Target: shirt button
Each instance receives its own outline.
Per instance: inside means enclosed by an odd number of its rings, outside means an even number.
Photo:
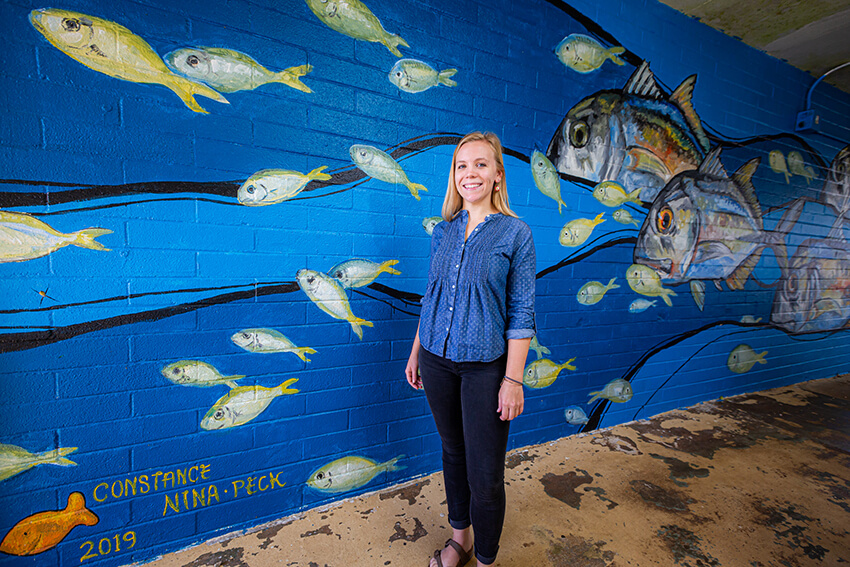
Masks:
[[[458,265],[457,263],[456,268],[459,268],[459,264]]]
[[[453,311],[453,307],[449,307],[449,310],[452,311]]]
[[[455,289],[455,285],[452,285],[452,289]]]

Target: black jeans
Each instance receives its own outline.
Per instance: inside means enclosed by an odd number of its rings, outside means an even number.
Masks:
[[[506,366],[506,354],[491,362],[455,362],[421,349],[419,360],[422,383],[441,438],[444,479],[450,524],[454,529],[464,529],[473,525],[475,540],[475,555],[483,564],[494,563],[498,551],[506,507],[504,481],[505,459],[510,422],[501,420],[497,411],[499,390]]]

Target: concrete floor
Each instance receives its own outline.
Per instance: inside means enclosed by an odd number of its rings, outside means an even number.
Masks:
[[[642,566],[722,567],[811,566],[828,567],[850,564],[850,375],[708,402],[641,421],[512,452],[507,458],[508,510],[497,566],[609,567]],[[429,555],[449,537],[440,473],[413,482],[257,528],[250,533],[231,536],[165,556],[149,566],[245,566],[329,567],[426,566]]]

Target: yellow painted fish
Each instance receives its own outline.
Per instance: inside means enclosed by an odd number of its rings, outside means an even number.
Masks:
[[[164,58],[165,64],[174,72],[204,83],[221,92],[229,93],[245,90],[252,90],[260,86],[271,83],[280,83],[292,88],[308,93],[313,91],[299,79],[313,70],[311,65],[294,66],[279,72],[270,71],[245,53],[225,48],[205,47],[183,48],[168,53]]]
[[[313,180],[325,181],[330,180],[332,176],[322,171],[328,166],[322,166],[305,174],[295,171],[276,169],[265,169],[254,174],[243,183],[237,192],[238,201],[242,204],[248,206],[267,206],[288,200],[296,196]]]
[[[745,315],[741,318],[740,322],[743,323],[753,324],[758,323],[763,319],[760,317],[757,318],[751,315]]]
[[[632,224],[637,227],[641,226],[632,216],[628,210],[624,209],[617,209],[612,215],[613,219],[617,222],[621,224]]]
[[[406,467],[395,465],[405,455],[401,455],[381,464],[369,458],[357,456],[349,456],[338,459],[323,466],[312,473],[306,483],[311,487],[324,493],[338,493],[357,489],[367,484],[376,476],[382,472],[397,471]]]
[[[98,516],[86,508],[84,495],[79,492],[73,492],[69,496],[66,508],[62,510],[39,512],[21,520],[9,531],[0,544],[0,551],[9,555],[22,556],[30,556],[42,553],[58,545],[76,527],[81,525],[94,526],[99,522]]]
[[[423,62],[413,59],[402,59],[395,64],[388,74],[389,81],[399,89],[409,93],[418,93],[440,84],[450,87],[458,85],[451,77],[457,73],[457,69],[447,69],[440,72]]]
[[[569,222],[560,230],[559,241],[562,246],[569,247],[576,247],[582,245],[589,237],[593,231],[595,226],[605,221],[602,217],[604,216],[604,212],[596,216],[593,220],[584,218],[577,219]]]
[[[349,322],[356,335],[362,340],[363,336],[362,326],[374,327],[372,322],[357,317],[352,313],[349,301],[343,288],[335,279],[321,272],[307,269],[297,271],[296,279],[299,286],[304,292],[322,311],[335,318]]]
[[[742,374],[751,370],[756,363],[763,364],[767,363],[765,356],[769,351],[764,351],[760,353],[756,353],[749,345],[742,344],[736,347],[731,352],[727,360],[727,365],[730,371],[738,374]]]
[[[0,444],[0,481],[6,480],[39,465],[75,466],[76,463],[64,457],[76,451],[77,447],[61,448],[55,449],[36,454],[32,453],[18,446],[6,444]]]
[[[791,174],[788,170],[784,154],[779,150],[772,150],[769,154],[769,164],[773,173],[782,174],[785,176],[786,183],[790,183]]]
[[[561,194],[560,177],[554,166],[542,152],[535,150],[532,155],[531,160],[531,167],[533,178],[538,189],[546,196],[554,200],[558,203],[559,215],[562,211],[562,208],[567,206],[563,200]]]
[[[288,388],[299,379],[290,379],[275,387],[270,388],[259,386],[244,386],[233,388],[224,396],[217,400],[201,421],[200,427],[205,430],[215,430],[236,427],[249,422],[259,416],[276,397],[298,393],[300,390]]]
[[[345,288],[351,288],[367,286],[373,282],[382,273],[397,275],[401,275],[401,272],[391,267],[398,264],[399,260],[388,260],[382,263],[378,263],[363,259],[351,259],[338,264],[332,267],[327,274],[334,278]]]
[[[663,287],[659,276],[653,269],[641,264],[632,264],[627,271],[627,280],[631,289],[637,293],[650,297],[660,297],[668,306],[672,306],[672,301],[669,297],[676,296],[676,293],[669,289]]]
[[[805,166],[805,160],[799,151],[790,151],[787,156],[787,164],[791,174],[804,177],[806,180],[807,185],[811,182],[814,176],[814,170],[809,166]]]
[[[630,383],[622,378],[618,378],[608,383],[601,391],[591,392],[587,395],[592,396],[588,403],[588,405],[599,399],[604,398],[616,403],[623,403],[629,401],[633,395],[633,390]]]
[[[191,110],[201,113],[208,113],[194,99],[194,95],[200,95],[222,103],[229,103],[223,96],[208,86],[175,74],[167,68],[163,61],[146,41],[126,28],[114,22],[72,11],[50,8],[32,10],[29,16],[31,24],[55,47],[73,59],[94,70],[112,77],[138,83],[159,84],[173,90]]]
[[[692,95],[697,75],[690,76],[668,96],[659,87],[645,60],[634,72],[622,90],[602,90],[580,101],[566,115],[553,136],[546,153],[559,172],[583,178],[594,183],[616,181],[628,193],[640,188],[640,200],[650,203],[661,189],[675,174],[697,168],[709,146],[709,140],[692,105]]]
[[[560,365],[548,359],[538,359],[527,366],[524,371],[523,378],[523,382],[526,386],[537,389],[545,388],[552,385],[560,373],[563,369],[576,370],[575,366],[571,364],[576,358],[574,357]]]
[[[318,352],[310,347],[298,347],[289,339],[281,333],[273,329],[265,328],[252,328],[242,330],[232,335],[231,339],[233,343],[249,352],[256,353],[277,353],[281,352],[292,353],[299,357],[303,362],[310,362],[306,355]]]
[[[45,256],[63,247],[71,245],[88,249],[106,251],[110,250],[93,239],[103,235],[112,234],[111,230],[99,228],[89,228],[66,234],[59,232],[40,220],[27,214],[4,211],[0,211],[0,263],[25,261]]]
[[[618,207],[626,203],[630,202],[641,205],[642,203],[639,197],[640,193],[640,188],[636,189],[630,193],[626,193],[622,186],[613,181],[604,181],[596,185],[592,193],[595,198],[602,204],[609,207]]]
[[[592,305],[599,302],[609,290],[615,289],[620,287],[619,285],[615,285],[616,277],[610,279],[607,285],[597,281],[592,281],[587,283],[582,286],[577,294],[577,299],[580,304],[585,305]]]
[[[180,385],[198,387],[210,387],[218,385],[226,385],[232,388],[238,387],[235,381],[246,377],[243,375],[238,375],[224,376],[213,366],[205,362],[194,360],[182,360],[168,365],[161,370],[162,375],[175,384]]]
[[[529,349],[535,351],[537,356],[538,360],[542,358],[546,355],[550,354],[550,349],[540,344],[536,335],[530,341]]]
[[[620,46],[605,48],[596,40],[589,36],[581,34],[571,34],[562,40],[555,49],[555,53],[560,61],[569,68],[577,72],[584,74],[592,72],[600,68],[606,60],[610,60],[618,66],[622,66],[626,63],[618,56],[626,50]]]
[[[411,182],[401,167],[390,155],[375,147],[366,145],[353,145],[350,149],[350,155],[355,165],[369,176],[391,184],[401,184],[407,187],[416,200],[420,200],[419,191],[428,191],[424,185]]]
[[[306,0],[308,7],[322,22],[332,29],[355,39],[384,44],[396,57],[403,57],[397,46],[401,45],[405,47],[410,47],[400,36],[387,32],[378,19],[361,0]]]
[[[435,216],[433,217],[429,217],[422,220],[422,225],[428,235],[432,235],[435,226],[444,220],[439,216]]]

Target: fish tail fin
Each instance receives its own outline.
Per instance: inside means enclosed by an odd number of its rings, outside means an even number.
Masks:
[[[401,275],[401,272],[391,267],[399,263],[399,260],[394,259],[392,260],[388,260],[382,263],[379,267],[377,273],[387,273],[395,275]]]
[[[617,278],[613,276],[606,286],[609,290],[618,288],[621,286],[617,285],[614,285],[614,281],[615,282]]]
[[[373,323],[367,320],[355,317],[349,321],[351,325],[353,330],[360,340],[362,340],[363,336],[362,326],[374,327]]]
[[[44,464],[50,464],[60,466],[76,466],[77,463],[63,457],[76,451],[78,447],[69,447],[67,448],[59,448],[52,450],[46,451],[38,455],[38,459]]]
[[[304,76],[312,71],[313,69],[312,65],[306,64],[304,65],[291,67],[279,72],[275,73],[272,78],[272,81],[282,83],[292,88],[308,93],[312,93],[312,90],[300,80],[300,77]]]
[[[230,388],[233,389],[238,387],[238,385],[235,381],[231,380],[227,380],[223,382],[226,385]]]
[[[409,44],[403,39],[399,36],[394,34],[387,34],[381,41],[395,56],[400,58],[404,56],[401,53],[398,48],[399,45],[406,47],[409,47]]]
[[[328,174],[323,172],[328,166],[322,166],[309,172],[306,176],[311,180],[319,180],[324,181],[331,180],[332,176]]]
[[[176,75],[171,75],[168,80],[164,84],[178,95],[184,103],[188,107],[195,112],[207,114],[208,112],[200,106],[198,102],[194,99],[194,95],[200,95],[225,104],[230,104],[220,93],[208,86]]]
[[[298,381],[297,377],[286,381],[282,383],[276,388],[279,392],[279,395],[288,394],[294,394],[299,392],[299,389],[290,388],[288,387]]]
[[[395,464],[400,460],[406,456],[402,454],[382,464],[382,468],[387,472],[400,470],[407,468],[404,466],[399,466]]]
[[[756,354],[756,361],[760,364],[767,364],[765,357],[768,353],[767,349],[764,351]]]
[[[575,359],[576,361],[576,357],[573,357],[561,365],[560,365],[559,369],[563,369],[565,368],[569,370],[573,371],[577,370],[575,366],[571,364]]]
[[[594,223],[597,224],[604,222],[604,219],[602,218],[604,215],[604,211],[600,213],[594,218]]]
[[[632,202],[639,205],[643,203],[639,197],[641,189],[639,188],[627,194],[626,202]]]
[[[310,347],[298,347],[294,352],[302,361],[307,362],[312,361],[308,358],[307,358],[306,354],[312,354],[317,352],[316,350]]]
[[[99,521],[98,516],[86,508],[85,496],[79,492],[74,492],[69,495],[67,505],[65,511],[72,513],[82,525],[91,526],[96,525]]]
[[[602,392],[600,391],[596,391],[598,392],[591,392],[587,395],[593,396],[587,403],[589,404],[588,405],[601,398],[602,396]]]
[[[763,249],[760,248],[742,262],[740,266],[734,270],[730,276],[725,280],[730,290],[739,290],[743,289],[746,282],[760,259]]]
[[[427,191],[427,189],[424,185],[416,183],[410,182],[407,186],[414,198],[421,200],[419,195],[419,191]]]
[[[100,236],[113,233],[113,230],[98,228],[88,228],[72,233],[75,238],[72,244],[79,247],[96,250],[107,251],[111,250],[93,239]]]
[[[704,130],[699,117],[693,107],[692,102],[693,89],[697,79],[697,75],[691,75],[682,82],[674,91],[671,95],[669,100],[675,104],[682,112],[683,115],[690,126],[696,139],[699,143],[703,150],[707,152],[710,148],[710,142],[707,135]]]
[[[672,296],[676,296],[677,294],[671,290],[669,289],[663,288],[664,293],[662,296],[663,301],[670,307],[672,307],[672,300],[669,298]]]
[[[452,68],[441,71],[438,75],[438,82],[444,85],[449,87],[453,87],[457,85],[457,82],[449,78],[453,76],[457,73],[457,69]]]
[[[608,58],[614,63],[620,66],[625,65],[625,62],[617,56],[625,52],[625,48],[621,46],[616,47],[612,47],[607,50]]]

